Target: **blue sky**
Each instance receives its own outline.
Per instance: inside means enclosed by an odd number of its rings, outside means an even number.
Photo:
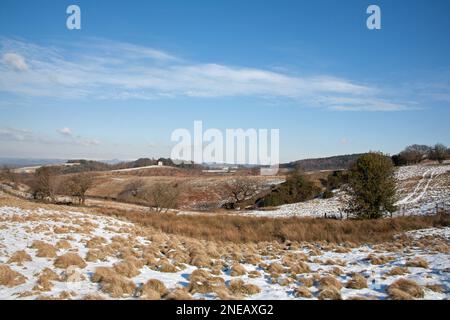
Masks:
[[[420,1],[252,1],[31,1],[1,0],[0,5],[0,157],[11,157],[121,159],[168,156],[174,143],[170,141],[171,132],[178,128],[193,129],[193,120],[202,120],[204,128],[255,128],[280,129],[281,161],[377,150],[393,154],[412,143],[432,144],[440,142],[450,145],[450,18],[450,2],[446,0]],[[380,5],[382,17],[382,30],[366,29],[366,8],[371,4]],[[66,9],[72,3],[81,7],[82,30],[68,30]]]

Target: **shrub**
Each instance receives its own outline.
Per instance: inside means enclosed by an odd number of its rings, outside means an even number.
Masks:
[[[394,203],[395,201],[396,184],[394,174],[394,170],[392,162],[390,158],[380,153],[373,153],[373,152],[361,156],[351,168],[349,174],[349,185],[348,192],[350,197],[347,206],[346,211],[356,217],[364,219],[375,219],[383,217],[387,212],[391,213],[396,210]]]
[[[318,187],[306,177],[297,173],[295,173],[287,178],[287,180],[271,193],[263,199],[262,206],[277,206],[285,204],[294,203],[309,200],[319,195],[320,193],[320,188]]]

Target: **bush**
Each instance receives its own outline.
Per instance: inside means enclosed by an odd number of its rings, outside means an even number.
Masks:
[[[396,182],[395,181],[393,164],[390,158],[380,153],[376,153],[372,152],[361,156],[351,168],[349,174],[349,186],[348,191],[350,198],[346,211],[358,218],[369,219],[375,219],[383,217],[387,212],[391,213],[395,211],[394,199]]]
[[[321,190],[312,182],[302,175],[295,173],[287,178],[286,182],[282,184],[275,190],[270,194],[264,198],[262,202],[262,206],[277,206],[285,204],[294,203],[309,200],[319,195]]]
[[[323,200],[324,199],[328,199],[333,197],[334,195],[334,193],[333,192],[329,190],[325,190],[322,195]]]
[[[439,163],[443,163],[442,162],[450,157],[450,154],[448,154],[448,150],[446,146],[442,144],[436,144],[436,145],[432,147],[429,153],[429,159],[438,161]]]
[[[340,188],[343,184],[347,184],[348,182],[348,173],[343,171],[333,171],[335,172],[329,174],[326,181],[326,186],[325,184],[326,189],[330,191],[333,190]]]

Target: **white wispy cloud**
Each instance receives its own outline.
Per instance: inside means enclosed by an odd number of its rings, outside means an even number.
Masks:
[[[72,130],[70,128],[66,127],[59,129],[58,132],[63,135],[66,136],[71,136],[72,134]]]
[[[137,45],[97,39],[64,46],[43,46],[19,40],[2,38],[0,53],[3,57],[3,62],[0,66],[0,90],[22,96],[47,97],[66,99],[119,99],[123,100],[138,99],[159,99],[171,97],[187,97],[208,98],[238,96],[249,96],[292,99],[303,104],[343,111],[353,110],[362,111],[396,111],[405,110],[409,107],[398,102],[387,101],[379,88],[329,75],[296,75],[268,70],[211,63],[197,63],[189,62],[165,52]]]
[[[3,55],[3,60],[5,64],[15,69],[20,71],[24,71],[28,69],[28,65],[26,64],[25,60],[21,55],[13,53],[6,53],[4,54]]]
[[[27,129],[13,128],[0,128],[0,141],[9,142],[9,143],[26,142],[35,144],[50,145],[57,145],[80,146],[88,147],[97,146],[102,143],[97,139],[90,139],[80,136],[81,135],[74,136],[72,132],[66,128],[59,130],[59,133],[66,135],[64,139],[59,139],[39,133]]]

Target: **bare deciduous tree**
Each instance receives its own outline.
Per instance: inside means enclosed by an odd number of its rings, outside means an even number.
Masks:
[[[74,197],[78,199],[79,204],[84,204],[85,202],[86,194],[87,190],[91,187],[93,183],[93,179],[92,175],[84,173],[80,174],[78,174],[71,177],[67,183],[67,190],[70,196]]]
[[[144,190],[138,193],[138,197],[146,202],[151,208],[157,212],[166,212],[170,209],[177,208],[178,206],[178,201],[180,193],[180,187],[177,185],[172,185],[168,183],[156,183],[151,187]]]
[[[19,181],[18,176],[11,168],[5,165],[5,166],[2,167],[0,171],[0,178],[6,182],[12,185],[13,188],[17,188],[17,185]]]
[[[447,159],[450,155],[448,154],[448,150],[446,146],[442,144],[438,143],[432,147],[429,154],[429,158],[432,160],[436,160],[440,163],[444,163],[442,162]]]
[[[229,197],[233,198],[235,203],[239,203],[249,198],[255,194],[257,190],[257,185],[250,178],[244,177],[238,177],[226,183],[225,190]]]
[[[55,177],[56,173],[55,168],[43,166],[36,170],[33,179],[31,183],[31,190],[34,198],[41,200],[47,200],[54,201],[58,185],[57,181]]]

